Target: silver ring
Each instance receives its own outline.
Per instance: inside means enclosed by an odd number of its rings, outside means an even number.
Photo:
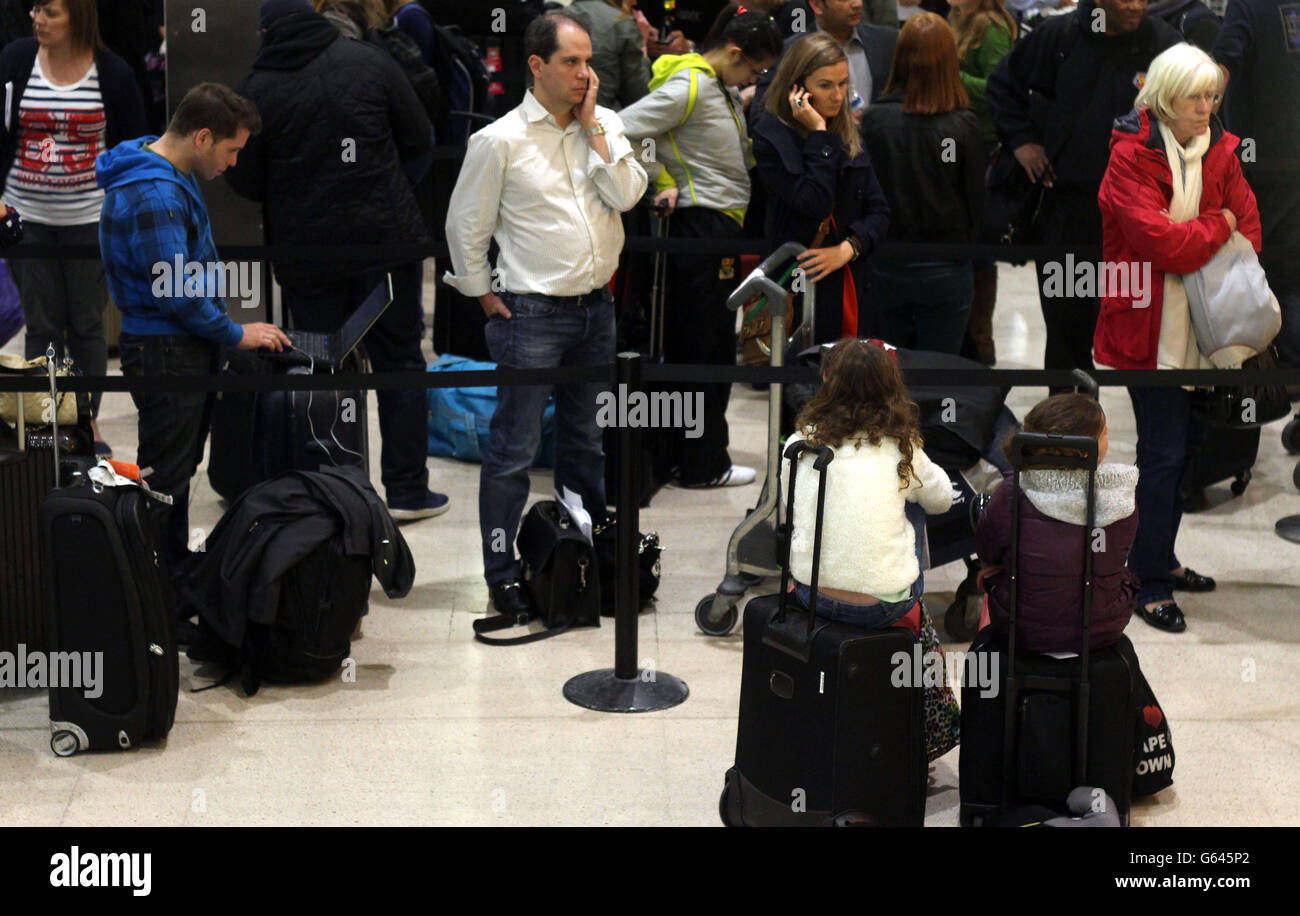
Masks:
[[[796,100],[796,107],[798,107],[802,108],[804,103],[802,99],[798,99],[800,100]]]

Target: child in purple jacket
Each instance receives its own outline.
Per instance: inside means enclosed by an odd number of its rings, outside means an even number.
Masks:
[[[1076,469],[1037,469],[1021,472],[1017,642],[1026,650],[1036,652],[1078,652],[1082,645],[1082,600],[1085,542],[1093,548],[1091,642],[1094,649],[1115,644],[1131,617],[1139,580],[1125,565],[1137,530],[1136,491],[1138,472],[1136,465],[1102,464],[1109,443],[1105,414],[1096,400],[1082,394],[1061,394],[1038,403],[1023,420],[1025,432],[1095,437],[1099,446],[1093,532],[1085,534],[1087,473]],[[990,624],[1001,633],[1007,631],[1010,601],[1010,555],[1013,489],[1009,474],[980,517],[977,533],[977,551],[984,568],[979,577],[987,590]]]

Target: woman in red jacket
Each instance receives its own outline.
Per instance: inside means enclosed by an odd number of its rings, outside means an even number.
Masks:
[[[1154,58],[1132,113],[1116,121],[1109,165],[1099,192],[1106,266],[1101,311],[1094,338],[1095,362],[1116,369],[1213,368],[1197,350],[1181,276],[1203,267],[1236,230],[1244,234],[1258,251],[1262,243],[1258,207],[1235,154],[1239,138],[1225,131],[1212,112],[1219,99],[1219,73],[1209,55],[1184,42]],[[1155,628],[1181,633],[1187,626],[1172,591],[1211,591],[1215,581],[1182,566],[1173,549],[1182,515],[1178,488],[1189,460],[1204,441],[1205,429],[1191,414],[1191,391],[1180,388],[1129,388],[1137,426],[1138,506],[1139,525],[1128,567],[1142,580],[1134,611]]]

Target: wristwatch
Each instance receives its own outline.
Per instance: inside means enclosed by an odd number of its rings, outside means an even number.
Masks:
[[[598,121],[595,128],[585,130],[584,132],[587,137],[593,137],[603,135],[606,133],[604,126]]]

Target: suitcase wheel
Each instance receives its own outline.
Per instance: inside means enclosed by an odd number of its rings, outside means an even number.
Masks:
[[[715,595],[709,594],[700,600],[695,609],[695,620],[698,627],[705,635],[719,637],[728,635],[732,630],[737,622],[739,613],[735,599],[730,600],[725,611],[720,618],[714,618],[709,614],[715,602]]]
[[[50,747],[54,754],[61,757],[70,757],[80,749],[79,739],[74,732],[66,730],[60,730],[53,733],[50,742]]]
[[[1249,468],[1237,476],[1231,485],[1230,488],[1234,496],[1240,496],[1246,489],[1252,478],[1252,471]]]
[[[1300,454],[1300,414],[1290,420],[1284,428],[1281,435],[1282,442],[1288,453],[1293,454]]]

